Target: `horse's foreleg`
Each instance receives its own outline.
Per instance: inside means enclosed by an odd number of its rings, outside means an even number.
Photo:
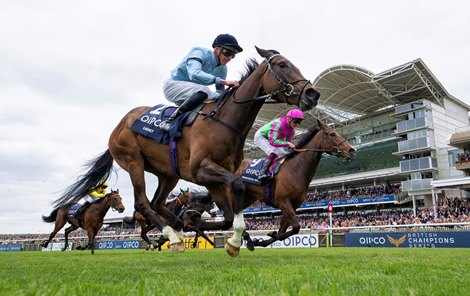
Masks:
[[[281,212],[282,214],[280,224],[280,228],[276,236],[278,240],[283,240],[291,236],[299,233],[300,227],[295,211],[291,206],[283,207],[281,205]],[[292,230],[288,231],[287,230],[289,226],[292,226]]]
[[[64,211],[59,211],[59,212],[56,217],[54,229],[52,233],[50,235],[47,241],[45,241],[42,245],[45,249],[52,240],[54,238],[58,231],[60,231],[67,222],[66,216],[66,212]]]
[[[151,207],[160,215],[165,219],[174,230],[178,232],[177,234],[180,239],[184,238],[182,230],[184,226],[183,221],[176,216],[173,212],[167,209],[164,205],[166,199],[168,195],[173,189],[176,185],[179,179],[178,178],[159,175],[158,177],[159,181],[159,185],[157,189],[154,194],[153,198],[151,202]]]
[[[242,233],[242,235],[243,239],[247,242],[246,245],[247,249],[250,251],[254,251],[254,247],[255,247],[254,243],[249,234],[246,230]]]
[[[145,181],[144,177],[143,160],[142,163],[133,163],[129,164],[128,170],[134,189],[134,198],[135,202],[134,204],[135,210],[142,214],[147,221],[149,223],[157,227],[162,233],[165,237],[169,238],[171,246],[173,244],[172,250],[177,251],[184,252],[184,244],[171,227],[165,224],[152,209],[146,195],[145,190]]]
[[[78,227],[72,224],[72,225],[67,228],[66,227],[64,238],[65,236],[65,241],[64,246],[62,250],[63,251],[65,251],[68,247],[68,235],[73,231],[77,229]]]

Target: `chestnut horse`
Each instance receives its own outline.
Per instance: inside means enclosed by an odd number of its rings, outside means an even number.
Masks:
[[[193,125],[182,129],[182,137],[178,139],[176,144],[179,167],[179,176],[172,170],[169,145],[160,144],[151,139],[133,132],[130,126],[145,112],[151,107],[139,107],[132,110],[124,117],[111,134],[109,141],[109,149],[94,161],[89,163],[89,172],[69,187],[63,196],[54,202],[59,205],[67,202],[79,200],[90,187],[109,176],[114,160],[128,172],[134,189],[134,209],[142,214],[150,224],[155,225],[170,241],[170,250],[184,252],[183,233],[183,222],[167,209],[164,204],[166,197],[175,186],[180,178],[207,187],[218,208],[224,212],[224,220],[213,222],[209,228],[227,230],[233,226],[234,232],[233,236],[227,240],[225,248],[230,256],[238,256],[245,225],[243,215],[243,199],[244,185],[240,177],[234,174],[242,160],[245,140],[264,102],[269,98],[277,102],[297,105],[301,110],[309,110],[317,105],[319,94],[308,80],[303,77],[299,69],[287,59],[276,51],[255,48],[264,60],[260,65],[253,59],[247,62],[247,73],[242,77],[238,88],[228,90],[215,104],[206,104]],[[150,203],[147,197],[144,170],[153,174],[158,178],[158,187]],[[172,222],[174,229],[166,224],[159,215]]]
[[[296,214],[296,209],[300,207],[304,201],[308,191],[309,184],[314,176],[320,161],[322,153],[327,153],[345,159],[352,159],[356,153],[355,149],[340,135],[332,128],[325,125],[318,120],[318,125],[309,128],[307,133],[300,139],[295,151],[285,156],[285,160],[280,167],[278,174],[273,179],[269,186],[270,195],[267,197],[265,186],[245,182],[244,208],[248,207],[257,200],[262,201],[269,205],[281,209],[281,214],[280,227],[278,232],[272,232],[268,234],[271,238],[268,240],[259,241],[250,239],[249,234],[245,231],[242,236],[247,242],[247,246],[250,251],[254,250],[254,246],[261,246],[265,247],[278,240],[283,240],[290,236],[299,233],[300,227]],[[241,176],[250,163],[251,159],[244,159],[236,174]],[[288,231],[289,227],[293,227]]]
[[[95,237],[102,226],[104,217],[109,210],[111,208],[121,213],[125,210],[121,197],[119,194],[119,190],[114,191],[113,190],[84,210],[80,223],[77,218],[67,218],[67,215],[70,209],[73,205],[72,203],[66,204],[53,210],[49,216],[42,216],[42,221],[49,223],[55,222],[55,227],[48,240],[43,243],[42,247],[46,248],[47,246],[57,233],[67,222],[71,224],[65,231],[65,244],[62,251],[66,250],[68,246],[68,237],[69,233],[81,227],[86,230],[89,241],[87,247],[91,249],[91,254],[94,254]]]

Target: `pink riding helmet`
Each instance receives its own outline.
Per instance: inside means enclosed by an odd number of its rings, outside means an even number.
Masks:
[[[294,109],[290,110],[287,114],[287,117],[299,119],[304,119],[304,116],[302,111],[298,109]]]

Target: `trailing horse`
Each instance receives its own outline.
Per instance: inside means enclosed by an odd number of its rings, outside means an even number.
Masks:
[[[203,192],[192,192],[189,190],[181,190],[181,194],[166,204],[166,207],[185,223],[183,230],[186,232],[194,231],[196,235],[192,248],[196,248],[198,237],[201,236],[212,245],[214,244],[205,233],[198,228],[198,226],[201,222],[203,211],[209,212],[214,208],[214,204],[210,195]],[[126,223],[133,224],[134,222],[138,222],[141,228],[141,237],[147,244],[147,250],[153,250],[157,247],[160,252],[163,244],[169,240],[162,235],[157,242],[152,243],[146,234],[156,226],[149,224],[141,214],[135,211],[132,217],[126,217],[122,220]]]
[[[309,128],[307,133],[300,139],[295,151],[287,155],[278,172],[272,180],[266,184],[259,185],[245,182],[244,208],[248,207],[257,200],[262,201],[269,205],[281,209],[281,214],[280,227],[278,232],[272,232],[268,234],[271,238],[267,240],[259,241],[252,241],[249,235],[245,230],[243,237],[247,242],[248,249],[253,250],[255,246],[261,246],[265,247],[278,240],[283,240],[299,232],[300,226],[296,214],[296,209],[300,207],[304,201],[307,194],[309,185],[318,167],[322,154],[327,153],[345,159],[352,159],[356,153],[355,149],[339,134],[332,128],[325,125],[318,120],[318,125]],[[241,176],[251,163],[251,159],[245,159],[237,171],[237,175]]]
[[[49,223],[55,222],[55,227],[53,231],[50,235],[47,241],[42,244],[42,247],[46,248],[47,246],[55,236],[63,227],[67,222],[72,225],[65,229],[65,244],[62,251],[66,250],[68,246],[68,235],[73,231],[81,227],[87,232],[89,241],[87,247],[91,249],[91,254],[94,254],[95,237],[102,226],[104,217],[109,210],[111,208],[121,213],[125,210],[121,197],[119,194],[119,190],[113,191],[112,191],[102,198],[88,207],[83,213],[80,221],[76,218],[68,218],[67,215],[74,204],[71,203],[55,208],[49,216],[42,216],[42,221]]]
[[[297,67],[276,51],[255,48],[264,60],[260,65],[253,59],[247,63],[248,72],[241,78],[239,88],[229,90],[218,100],[217,104],[206,104],[192,126],[183,127],[181,131],[182,137],[178,139],[172,153],[177,152],[177,169],[170,155],[169,145],[158,143],[147,137],[135,133],[131,128],[133,123],[151,107],[139,107],[132,110],[124,117],[111,134],[109,141],[109,148],[93,162],[89,163],[89,172],[67,189],[68,195],[64,195],[54,202],[59,205],[72,201],[76,201],[86,194],[86,190],[109,175],[114,160],[129,174],[134,190],[134,209],[142,214],[150,224],[155,225],[170,241],[170,249],[176,251],[184,251],[182,236],[183,222],[164,206],[165,199],[180,178],[206,187],[217,205],[224,214],[224,220],[211,223],[212,228],[227,230],[233,226],[234,232],[233,236],[227,240],[225,247],[229,255],[238,256],[245,225],[243,215],[243,201],[244,185],[240,177],[234,174],[242,160],[245,140],[264,102],[270,98],[277,102],[297,105],[303,110],[309,110],[317,105],[319,94],[308,80],[304,78]],[[144,170],[158,176],[158,187],[150,203],[147,197]],[[167,225],[161,217],[165,218],[174,229]]]

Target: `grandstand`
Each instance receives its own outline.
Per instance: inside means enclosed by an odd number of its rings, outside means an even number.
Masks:
[[[334,205],[335,227],[346,226],[426,223],[433,222],[442,223],[469,222],[470,156],[470,131],[469,116],[470,106],[449,94],[420,58],[377,74],[357,66],[343,65],[332,67],[324,71],[313,81],[321,93],[321,101],[316,108],[305,113],[306,118],[298,130],[297,138],[308,126],[315,125],[317,118],[332,126],[357,149],[357,156],[353,161],[345,162],[324,154],[317,172],[309,187],[309,193],[304,204],[298,210],[302,227],[321,232],[328,227],[326,207],[330,203]],[[257,129],[274,118],[285,115],[288,108],[281,104],[264,104],[248,136],[244,152],[246,158],[263,158],[263,153],[253,145],[253,136]],[[244,211],[248,226],[257,229],[276,229],[279,222],[279,210],[258,202]],[[105,219],[104,234],[138,234],[137,230],[122,223],[122,218]],[[452,205],[452,200],[459,200],[458,206]]]
[[[315,124],[317,118],[331,125],[357,149],[357,158],[347,163],[343,163],[334,157],[324,155],[314,179],[309,186],[312,193],[342,190],[346,192],[351,189],[381,185],[387,187],[399,185],[401,193],[393,195],[393,204],[389,199],[366,205],[362,203],[348,203],[335,209],[342,212],[354,209],[363,211],[376,210],[389,210],[396,207],[412,210],[416,214],[419,208],[435,206],[446,197],[469,197],[468,187],[457,186],[452,188],[434,190],[432,184],[438,180],[447,180],[464,177],[469,173],[462,168],[470,168],[462,165],[456,165],[457,155],[466,152],[470,146],[470,132],[456,134],[457,130],[469,130],[469,116],[470,106],[449,94],[420,58],[377,74],[360,67],[347,65],[334,66],[324,71],[313,82],[322,94],[319,106],[313,110],[306,112],[306,118],[303,127]],[[285,113],[285,106],[275,105],[264,105],[250,134],[251,135],[266,122]],[[247,141],[245,155],[249,158],[263,158],[262,152]],[[259,211],[250,208],[249,215],[263,215],[267,207],[260,207]],[[325,201],[332,198],[325,195]],[[303,213],[309,208],[302,207]],[[346,193],[343,199],[349,199]],[[315,213],[321,213],[316,208]]]

